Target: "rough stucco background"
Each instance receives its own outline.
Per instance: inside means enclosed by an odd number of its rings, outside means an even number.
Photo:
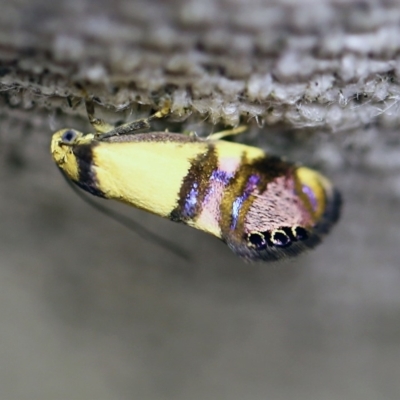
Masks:
[[[2,1],[0,17],[0,255],[0,399],[323,399],[399,399],[400,313],[399,211],[400,193],[399,97],[400,3],[380,1],[323,1],[307,2],[239,0],[147,1]],[[172,126],[207,132],[215,123],[236,125],[240,119],[250,124],[250,133],[239,138],[320,168],[341,187],[345,200],[342,220],[322,246],[295,261],[273,265],[247,265],[238,260],[224,245],[200,232],[125,207],[119,209],[165,237],[173,238],[192,254],[192,263],[178,259],[171,253],[141,239],[89,208],[66,186],[50,159],[48,148],[52,131],[65,126],[89,129],[82,106],[71,107],[81,96],[78,83],[105,105],[97,110],[111,121],[132,118],[156,106],[165,93],[173,99]]]

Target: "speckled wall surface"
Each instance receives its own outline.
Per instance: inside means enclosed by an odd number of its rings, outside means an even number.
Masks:
[[[339,2],[194,1],[100,2],[81,1],[57,2],[19,0],[2,4],[0,19],[0,381],[0,398],[9,399],[356,399],[399,399],[398,373],[400,366],[400,227],[400,172],[398,63],[400,6],[395,2]],[[318,249],[291,262],[269,265],[244,265],[218,240],[196,231],[126,207],[115,207],[149,226],[152,230],[177,241],[193,256],[189,263],[125,230],[85,205],[64,183],[51,160],[48,148],[52,131],[65,126],[89,130],[82,106],[71,108],[66,96],[74,103],[81,94],[76,84],[83,85],[106,106],[98,110],[112,122],[136,115],[137,103],[155,107],[166,92],[173,100],[173,119],[204,134],[215,123],[236,123],[239,117],[250,123],[250,133],[242,138],[322,169],[341,188],[345,201],[342,220]]]

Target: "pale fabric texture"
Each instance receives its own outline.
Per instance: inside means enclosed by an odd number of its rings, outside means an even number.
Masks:
[[[178,115],[196,112],[208,116],[214,122],[222,120],[226,124],[237,124],[239,116],[262,119],[269,125],[277,122],[296,127],[316,127],[328,128],[334,131],[363,126],[378,117],[386,123],[398,123],[398,104],[400,89],[398,84],[400,40],[400,9],[396,2],[376,1],[302,1],[230,0],[104,1],[76,0],[55,2],[22,0],[2,5],[0,20],[2,74],[1,89],[10,91],[12,102],[28,107],[31,102],[49,104],[51,95],[80,94],[72,83],[80,83],[107,104],[119,107],[136,102],[154,105],[158,98],[167,93],[173,99],[173,110]]]

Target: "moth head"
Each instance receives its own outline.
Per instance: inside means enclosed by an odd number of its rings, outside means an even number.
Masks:
[[[58,167],[63,170],[70,179],[77,180],[78,176],[78,168],[76,158],[74,154],[74,149],[82,144],[90,142],[93,138],[93,134],[84,135],[82,132],[72,129],[62,129],[53,134],[51,145],[51,154]]]

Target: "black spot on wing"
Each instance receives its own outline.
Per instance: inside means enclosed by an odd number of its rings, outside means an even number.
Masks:
[[[239,241],[225,240],[227,244],[234,253],[248,262],[258,262],[262,261],[266,262],[275,261],[280,261],[294,257],[308,250],[312,249],[321,242],[321,235],[313,234],[312,230],[307,232],[308,237],[304,240],[290,242],[290,245],[286,246],[278,246],[270,242],[270,241],[267,237],[266,240],[257,250],[254,245],[250,248],[246,240]]]
[[[337,189],[333,188],[330,193],[327,193],[327,202],[326,209],[320,221],[313,227],[308,228],[300,227],[292,227],[282,228],[285,233],[292,239],[291,245],[286,247],[278,246],[272,243],[267,236],[267,232],[256,233],[261,237],[256,236],[252,232],[249,236],[239,240],[234,237],[223,238],[224,240],[234,253],[247,261],[253,262],[256,261],[278,261],[294,257],[308,250],[312,249],[320,243],[325,235],[330,231],[332,226],[339,220],[342,202],[341,194]]]

